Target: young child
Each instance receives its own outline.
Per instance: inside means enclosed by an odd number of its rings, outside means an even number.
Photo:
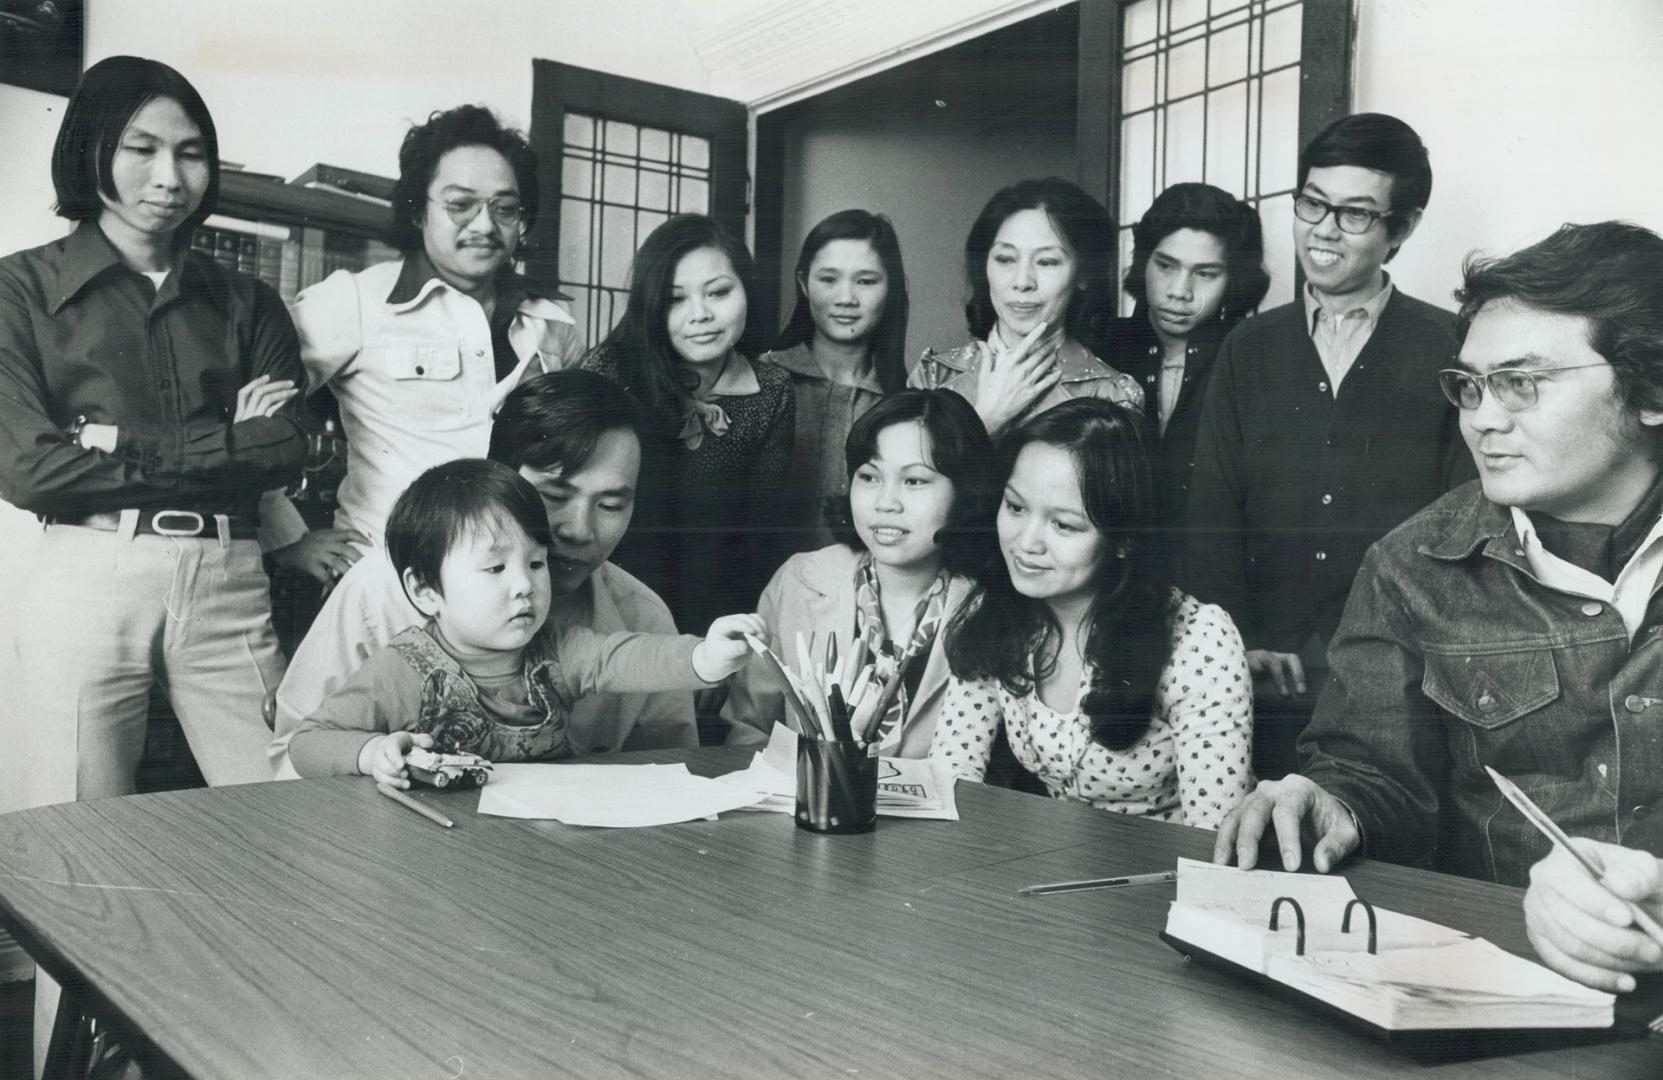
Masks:
[[[582,750],[569,746],[566,720],[576,698],[602,691],[647,692],[702,689],[741,668],[748,654],[744,634],[767,635],[764,623],[754,614],[724,616],[713,621],[706,637],[618,633],[604,636],[580,626],[550,625],[549,528],[541,498],[526,480],[505,464],[464,458],[425,471],[396,501],[386,525],[386,550],[412,602],[427,618],[426,624],[406,630],[368,658],[353,676],[297,728],[290,745],[291,762],[302,776],[361,773],[402,788],[410,786],[404,760],[412,747],[473,753],[501,762],[559,758]]]

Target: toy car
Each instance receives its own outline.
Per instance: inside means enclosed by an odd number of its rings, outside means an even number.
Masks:
[[[413,746],[406,755],[406,765],[412,779],[441,789],[453,787],[465,788],[482,786],[487,782],[492,763],[477,755],[465,753],[438,753]]]

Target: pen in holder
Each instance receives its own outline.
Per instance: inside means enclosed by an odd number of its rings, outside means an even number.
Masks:
[[[813,832],[832,834],[850,834],[873,831],[876,821],[875,805],[879,758],[864,744],[801,737],[798,742],[797,779],[795,818],[798,828]]]

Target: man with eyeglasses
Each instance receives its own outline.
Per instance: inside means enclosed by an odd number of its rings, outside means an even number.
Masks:
[[[437,113],[408,132],[399,151],[400,175],[394,190],[392,241],[403,257],[354,273],[341,270],[301,293],[292,310],[312,391],[328,384],[338,402],[348,447],[347,473],[339,488],[335,525],[361,544],[378,546],[390,506],[410,482],[429,467],[463,457],[486,456],[493,412],[510,390],[528,376],[562,369],[581,355],[582,342],[572,318],[557,301],[567,298],[529,283],[512,269],[514,252],[538,215],[537,159],[522,135],[506,128],[484,107],[467,105]],[[266,500],[262,516],[283,516],[267,546],[278,547],[303,530],[295,513]],[[336,543],[321,554],[332,577],[345,572],[359,554],[351,545]]]
[[[1255,683],[1254,768],[1260,778],[1276,778],[1296,767],[1295,738],[1309,720],[1327,671],[1327,649],[1367,546],[1472,472],[1456,431],[1455,411],[1438,392],[1435,374],[1454,352],[1451,314],[1401,293],[1383,268],[1415,231],[1430,196],[1432,173],[1426,149],[1410,126],[1389,115],[1359,114],[1339,119],[1311,141],[1300,157],[1291,231],[1306,284],[1299,300],[1246,320],[1221,345],[1201,411],[1186,528],[1186,588],[1231,613],[1243,637]]]
[[[1213,858],[1253,866],[1261,836],[1272,831],[1286,867],[1297,868],[1306,839],[1316,868],[1326,872],[1351,851],[1519,885],[1550,843],[1505,800],[1484,767],[1510,778],[1568,833],[1592,841],[1658,848],[1663,795],[1663,602],[1656,589],[1663,558],[1663,489],[1657,461],[1663,430],[1663,294],[1655,285],[1663,260],[1663,238],[1630,223],[1564,226],[1549,238],[1506,258],[1469,260],[1459,298],[1462,341],[1456,366],[1440,374],[1480,476],[1426,508],[1369,549],[1330,651],[1332,672],[1313,721],[1298,743],[1302,773],[1262,784],[1221,825]],[[1531,909],[1532,936],[1546,960],[1583,978],[1589,973],[1566,964],[1590,924],[1571,911],[1588,900],[1567,859],[1554,859],[1536,872]],[[1659,953],[1615,932],[1611,935],[1659,967]]]

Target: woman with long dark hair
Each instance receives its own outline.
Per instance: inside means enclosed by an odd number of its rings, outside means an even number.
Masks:
[[[1201,405],[1215,355],[1225,336],[1258,307],[1268,289],[1260,218],[1251,206],[1213,185],[1192,182],[1173,185],[1161,193],[1133,229],[1134,252],[1123,286],[1136,303],[1134,314],[1114,321],[1103,353],[1142,385],[1146,412],[1159,432],[1158,447],[1152,460],[1157,500],[1167,524],[1175,529],[1183,524]]]
[[[627,309],[615,330],[581,362],[633,391],[645,409],[644,459],[635,520],[613,558],[663,597],[683,632],[703,633],[717,615],[748,608],[784,557],[777,512],[790,461],[795,412],[790,376],[771,362],[751,360],[763,335],[752,295],[752,259],[743,242],[706,215],[679,215],[651,232],[634,258]]]
[[[856,419],[883,396],[904,388],[906,377],[905,349],[909,307],[907,283],[896,232],[886,216],[852,208],[829,215],[813,227],[805,238],[796,265],[797,302],[767,359],[791,374],[796,400],[797,425],[784,522],[796,531],[790,546],[803,550],[822,548],[833,539],[820,517],[824,497],[841,489],[844,482],[843,443]]]
[[[1107,211],[1079,187],[1059,177],[1024,180],[993,195],[973,224],[965,244],[965,273],[971,296],[965,308],[970,343],[948,350],[926,350],[910,376],[909,386],[952,389],[971,401],[995,440],[1016,423],[1066,399],[1089,396],[1141,406],[1143,397],[1135,381],[1106,364],[1087,347],[1100,336],[1102,321],[1113,306],[1111,270],[1116,228]]]
[[[757,605],[777,649],[788,655],[797,634],[834,634],[845,647],[854,640],[865,641],[883,676],[902,671],[902,688],[880,727],[879,745],[886,755],[920,758],[927,754],[948,681],[943,627],[972,589],[971,574],[986,562],[992,503],[992,445],[976,413],[960,396],[944,391],[905,390],[883,399],[855,421],[844,447],[847,493],[832,498],[828,514],[837,542],[816,551],[793,555],[772,579]],[[725,714],[734,724],[731,742],[755,741],[786,716],[782,690],[761,660],[754,660],[734,681]]]
[[[1005,482],[996,530],[1004,568],[991,570],[950,627],[946,646],[953,673],[930,754],[949,763],[957,775],[981,780],[1001,724],[1017,761],[1041,780],[1054,797],[1082,800],[1100,808],[1213,828],[1251,787],[1251,690],[1241,638],[1224,610],[1200,603],[1170,586],[1147,462],[1148,435],[1143,417],[1131,408],[1091,398],[1061,403],[1012,431],[999,447],[999,474]]]

